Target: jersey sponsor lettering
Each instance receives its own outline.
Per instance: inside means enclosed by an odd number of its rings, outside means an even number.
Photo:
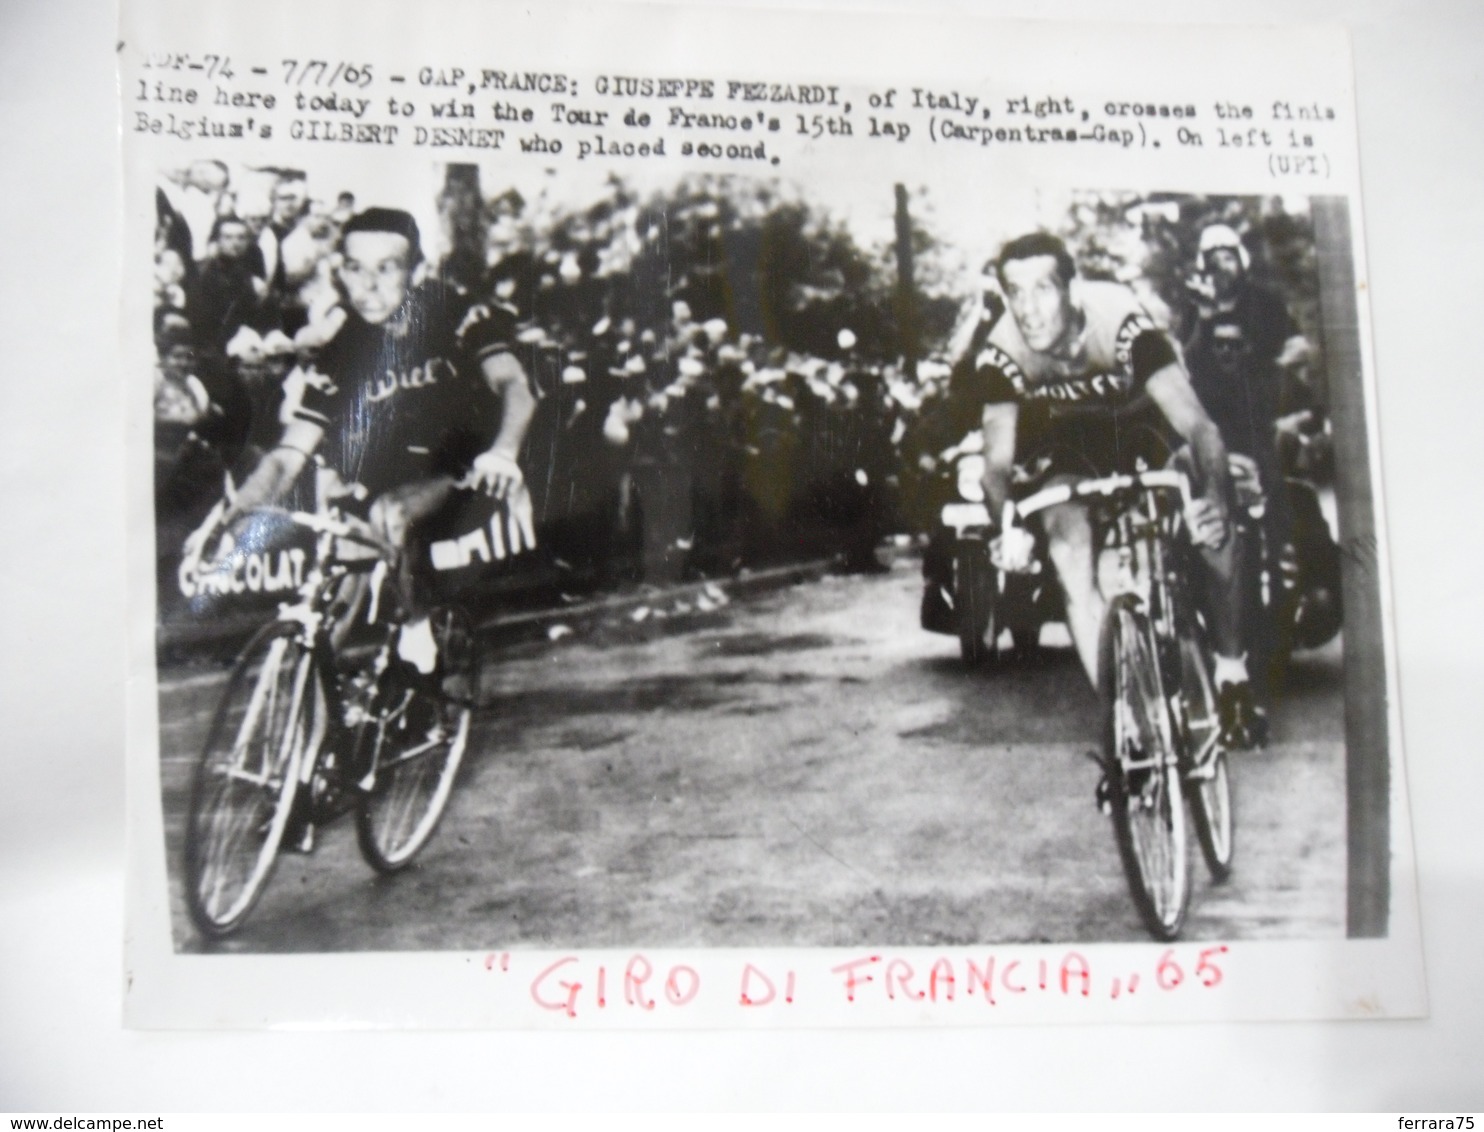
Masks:
[[[375,403],[393,397],[400,391],[419,389],[437,384],[440,378],[451,379],[454,375],[453,366],[445,358],[435,357],[422,364],[406,369],[388,369],[378,378],[371,382],[367,395],[367,401]]]
[[[1115,338],[1114,353],[1115,361],[1120,371],[1132,377],[1133,369],[1132,351],[1135,340],[1143,333],[1159,333],[1154,323],[1145,313],[1134,313],[1124,319]]]
[[[1133,387],[1133,379],[1130,374],[1116,373],[1098,373],[1090,376],[1041,385],[1027,390],[1025,397],[1029,400],[1040,400],[1056,402],[1119,401],[1125,400]]]
[[[1083,323],[1077,338],[1065,352],[1053,355],[1032,350],[1022,338],[1012,318],[1001,320],[975,358],[976,369],[988,379],[983,388],[1013,390],[1013,399],[1028,404],[1044,404],[1050,407],[1105,404],[1113,410],[1131,401],[1139,391],[1134,362],[1135,343],[1144,335],[1162,333],[1128,290],[1116,284],[1083,283],[1080,313]]]
[[[514,320],[504,309],[478,307],[479,317],[454,320],[436,295],[420,294],[411,297],[405,317],[394,324],[370,325],[352,314],[318,358],[315,372],[308,376],[296,417],[324,429],[323,455],[347,482],[359,482],[373,496],[412,481],[438,475],[458,477],[493,436],[497,412],[490,389],[477,378],[480,357],[511,348]],[[469,348],[474,338],[478,353]]]

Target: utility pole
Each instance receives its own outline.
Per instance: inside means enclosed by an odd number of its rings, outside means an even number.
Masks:
[[[1380,593],[1379,558],[1356,303],[1352,234],[1347,200],[1342,197],[1314,197],[1312,205],[1317,250],[1324,345],[1335,454],[1335,485],[1343,562],[1342,580],[1347,806],[1347,934],[1352,938],[1383,938],[1388,932],[1391,847],[1388,685]]]
[[[911,220],[908,205],[908,193],[905,185],[898,182],[895,186],[895,219],[896,237],[895,246],[898,274],[894,303],[894,309],[898,330],[898,347],[907,374],[915,379],[920,347],[920,326],[914,282],[914,263]]]

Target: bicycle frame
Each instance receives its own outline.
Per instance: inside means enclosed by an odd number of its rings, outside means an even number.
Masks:
[[[1109,502],[1115,513],[1104,518],[1094,511],[1095,544],[1101,553],[1112,552],[1119,555],[1120,581],[1126,581],[1119,592],[1133,593],[1144,611],[1158,661],[1154,677],[1162,701],[1172,709],[1159,718],[1183,778],[1200,760],[1193,749],[1179,654],[1182,626],[1195,630],[1184,566],[1179,555],[1182,514],[1178,506],[1171,506],[1170,493],[1148,488],[1120,503]],[[1130,764],[1129,770],[1145,769],[1141,764]]]
[[[1006,503],[1004,522],[1006,528],[1052,506],[1080,501],[1090,505],[1096,558],[1111,553],[1117,555],[1116,590],[1102,594],[1107,601],[1124,593],[1135,595],[1151,629],[1159,665],[1155,675],[1163,703],[1173,706],[1176,725],[1171,748],[1180,754],[1184,774],[1201,765],[1214,738],[1196,752],[1192,747],[1179,674],[1179,642],[1182,625],[1199,635],[1202,629],[1188,590],[1184,529],[1184,511],[1192,499],[1188,478],[1176,469],[1161,469],[1098,478],[1044,489],[1017,503]],[[1127,767],[1128,770],[1149,769],[1154,763]]]
[[[452,703],[441,690],[428,692],[396,667],[391,652],[411,605],[397,552],[364,526],[348,522],[322,501],[314,514],[266,508],[251,512],[263,525],[245,529],[244,542],[264,543],[272,517],[315,532],[315,554],[295,597],[254,637],[237,660],[197,767],[186,837],[187,898],[192,919],[207,938],[221,938],[236,930],[263,892],[285,837],[302,851],[313,847],[313,828],[354,810],[360,853],[374,870],[387,875],[407,867],[432,835],[447,804],[467,743],[471,707]],[[381,635],[369,651],[342,647],[362,611]],[[223,721],[230,721],[244,694],[249,698],[243,726],[225,747],[219,741]],[[263,716],[259,710],[290,671],[293,682],[282,691],[285,710]],[[458,610],[431,613],[447,639],[458,640]],[[265,771],[242,774],[244,757],[260,758],[264,749],[278,752]],[[393,608],[381,614],[387,579],[394,581]],[[245,790],[218,789],[235,778],[247,785]],[[277,746],[257,749],[259,731]],[[356,544],[371,551],[360,555],[344,549]]]
[[[380,767],[388,727],[407,706],[406,701],[376,716],[362,710],[350,723],[352,704],[346,694],[347,674],[340,671],[336,658],[341,655],[336,636],[359,615],[365,598],[367,624],[378,620],[384,587],[391,582],[400,608],[407,608],[395,548],[352,525],[322,500],[318,512],[298,512],[268,507],[255,510],[251,515],[284,518],[316,533],[313,561],[297,592],[297,600],[280,605],[272,624],[294,624],[294,639],[312,660],[314,689],[302,688],[297,696],[314,696],[312,729],[299,761],[299,787],[305,789],[313,821],[323,823],[353,808],[358,798],[357,783],[348,776],[356,768],[369,777]],[[393,616],[370,669],[374,679],[385,668],[398,618]],[[345,608],[335,608],[346,580],[369,574],[368,587]],[[374,550],[374,556],[348,559],[335,551],[340,542]],[[372,750],[363,753],[359,727],[375,726]],[[414,758],[426,751],[429,744],[400,752],[399,758]],[[371,688],[361,688],[369,703]],[[333,761],[338,754],[344,764]]]
[[[1215,883],[1230,876],[1232,855],[1231,793],[1202,623],[1188,583],[1192,569],[1201,569],[1184,523],[1192,499],[1187,476],[1175,469],[1112,476],[1049,488],[1005,509],[1005,527],[1048,507],[1080,501],[1089,507],[1099,588],[1108,604],[1100,644],[1099,678],[1105,707],[1104,778],[1098,793],[1109,813],[1134,904],[1151,935],[1164,941],[1178,938],[1190,900],[1186,807]],[[1108,554],[1116,556],[1110,585],[1103,569]]]

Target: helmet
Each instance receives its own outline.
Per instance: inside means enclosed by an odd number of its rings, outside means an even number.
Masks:
[[[1207,272],[1206,252],[1223,248],[1236,250],[1244,273],[1250,269],[1250,255],[1237,232],[1228,225],[1218,223],[1207,226],[1201,233],[1198,247],[1197,264],[1200,271]]]

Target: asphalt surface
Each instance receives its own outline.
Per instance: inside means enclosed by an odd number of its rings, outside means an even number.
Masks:
[[[179,666],[161,672],[162,780],[174,937],[181,950],[281,951],[700,946],[897,946],[1146,939],[1123,880],[1110,823],[1093,805],[1098,707],[1059,626],[1048,626],[1038,663],[965,670],[954,639],[919,630],[917,564],[902,559],[884,576],[832,576],[731,599],[697,590],[628,604],[489,655],[469,753],[442,827],[410,871],[378,878],[360,859],[350,818],[322,831],[313,855],[283,854],[268,891],[238,935],[206,946],[190,926],[179,887],[180,842],[190,771],[223,681],[222,668]],[[1237,858],[1232,880],[1212,887],[1192,843],[1196,879],[1185,939],[1342,938],[1345,919],[1344,765],[1340,645],[1296,658],[1286,695],[1274,708],[1272,743],[1234,764]]]

